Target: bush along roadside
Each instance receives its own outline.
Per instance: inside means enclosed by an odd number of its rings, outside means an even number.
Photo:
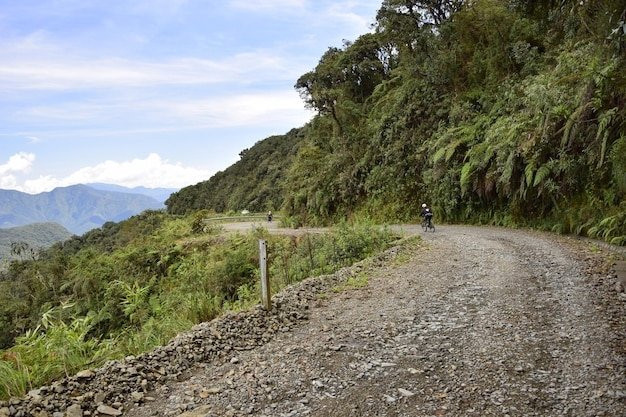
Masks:
[[[342,268],[333,273],[306,279],[283,289],[273,299],[273,309],[268,312],[258,305],[243,311],[227,313],[209,322],[205,322],[195,326],[189,331],[176,337],[166,345],[137,356],[128,356],[121,360],[110,361],[100,368],[92,370],[85,370],[71,376],[31,391],[25,397],[0,403],[0,416],[18,417],[59,412],[94,412],[98,410],[116,414],[123,411],[126,404],[150,401],[149,392],[167,380],[174,380],[196,363],[217,360],[227,360],[238,351],[251,349],[269,342],[277,332],[287,331],[309,317],[309,305],[321,294],[343,285],[368,270],[380,266],[393,259],[401,252],[401,246],[395,246],[348,267]]]
[[[104,235],[77,249],[55,247],[39,260],[13,263],[8,272],[0,281],[0,319],[3,323],[0,340],[10,340],[9,329],[24,329],[0,355],[0,399],[22,395],[36,387],[62,377],[69,377],[82,369],[100,366],[109,360],[140,354],[167,343],[174,336],[198,323],[208,321],[227,311],[237,311],[253,307],[259,299],[258,238],[268,240],[270,257],[269,268],[274,293],[307,277],[330,273],[386,249],[396,237],[389,232],[370,225],[341,225],[322,235],[307,235],[296,237],[272,236],[262,229],[247,234],[223,235],[215,227],[207,232],[193,230],[193,216],[178,218],[162,215],[150,233],[138,232],[124,223],[116,232]]]

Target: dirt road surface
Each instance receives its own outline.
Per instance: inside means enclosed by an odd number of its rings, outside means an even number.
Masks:
[[[222,227],[225,232],[238,232],[245,233],[253,230],[257,228],[264,228],[270,233],[275,234],[297,236],[309,233],[324,233],[329,229],[325,228],[311,228],[307,227],[295,229],[283,227],[278,221],[269,222],[265,221],[245,221],[240,222],[217,224],[218,226]]]
[[[588,252],[589,244],[550,235],[509,229],[442,226],[433,234],[424,234],[424,243],[398,261],[366,272],[367,286],[323,294],[311,307],[311,320],[279,335],[264,346],[245,352],[238,352],[218,362],[201,364],[183,381],[172,382],[150,394],[156,400],[126,411],[131,416],[178,415],[186,411],[192,416],[622,416],[626,415],[626,298],[613,289],[599,260],[604,256]]]

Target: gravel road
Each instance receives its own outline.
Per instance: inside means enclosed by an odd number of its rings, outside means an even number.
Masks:
[[[424,243],[390,264],[375,267],[364,274],[367,286],[323,294],[311,305],[310,320],[281,333],[265,345],[248,351],[235,353],[217,361],[196,366],[182,381],[173,381],[149,394],[156,400],[128,410],[125,415],[143,417],[160,415],[227,416],[612,416],[626,416],[626,297],[617,292],[606,268],[606,253],[590,251],[588,243],[551,235],[509,229],[443,226],[433,234],[424,234]]]
[[[269,233],[274,234],[294,236],[300,236],[308,233],[319,234],[327,232],[328,228],[316,228],[304,227],[296,229],[283,227],[279,221],[268,222],[266,221],[258,221],[254,222],[248,221],[240,221],[242,222],[224,223],[217,223],[218,226],[222,227],[225,232],[232,233],[240,232],[241,233],[245,233],[258,228],[265,228]]]

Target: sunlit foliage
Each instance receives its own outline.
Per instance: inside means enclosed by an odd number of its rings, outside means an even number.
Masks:
[[[619,244],[625,242],[626,124],[626,16],[622,0],[579,1],[527,0],[420,1],[384,0],[377,15],[376,30],[340,47],[329,48],[313,70],[301,76],[295,86],[307,105],[319,114],[300,131],[303,137],[295,157],[285,158],[280,200],[293,223],[328,223],[355,215],[379,220],[414,221],[421,202],[431,203],[439,220],[530,226],[597,237]]]
[[[14,261],[0,277],[0,350],[0,377],[0,398],[21,394],[38,385],[124,355],[140,353],[165,343],[178,333],[197,323],[213,319],[225,310],[241,309],[259,303],[258,237],[268,240],[270,259],[269,266],[273,292],[309,276],[330,272],[364,258],[386,247],[395,238],[389,232],[370,226],[340,226],[327,235],[306,235],[295,237],[271,236],[263,228],[248,234],[225,234],[217,227],[209,225],[201,230],[194,226],[202,216],[202,211],[181,218],[157,212],[148,212],[121,223],[112,223],[43,252],[37,260]]]

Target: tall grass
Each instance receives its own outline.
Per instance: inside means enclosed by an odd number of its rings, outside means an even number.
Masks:
[[[228,310],[241,310],[259,303],[258,238],[267,239],[269,246],[269,269],[274,293],[286,286],[310,276],[334,271],[386,248],[395,238],[389,231],[367,224],[355,225],[341,224],[327,234],[292,237],[274,236],[262,229],[244,235],[218,236],[214,230],[203,232],[188,226],[194,220],[177,218],[163,223],[159,232],[151,238],[142,237],[109,253],[96,253],[88,248],[69,258],[70,268],[62,278],[70,280],[65,287],[74,291],[58,300],[58,304],[42,315],[37,326],[16,339],[14,346],[0,353],[0,399],[21,395],[33,388],[86,368],[96,367],[108,360],[142,353],[165,343],[177,334],[200,322],[210,320]],[[84,282],[89,282],[89,298],[85,299]],[[172,242],[186,241],[184,247]],[[193,234],[194,239],[184,240]],[[46,266],[42,260],[38,266]]]
[[[56,378],[72,375],[83,368],[102,364],[108,359],[120,356],[120,352],[116,348],[112,340],[101,340],[90,338],[88,334],[92,328],[92,316],[73,319],[69,324],[62,321],[46,322],[46,329],[38,328],[29,332],[18,338],[15,347],[0,354],[0,398],[24,394],[27,390]]]

